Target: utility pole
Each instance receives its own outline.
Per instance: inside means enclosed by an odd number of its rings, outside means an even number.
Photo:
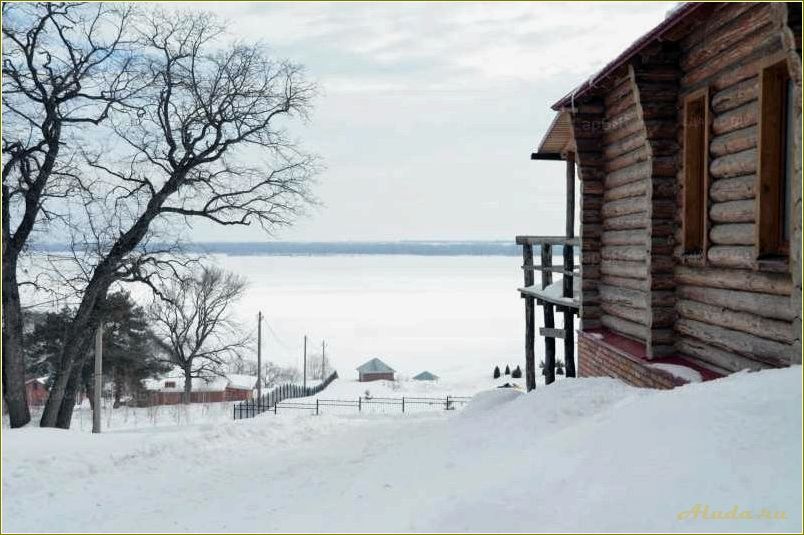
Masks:
[[[304,342],[303,365],[303,386],[306,387],[306,379],[307,371],[306,367],[307,357],[307,335],[305,335],[304,338]]]
[[[260,310],[258,313],[258,329],[257,333],[258,337],[257,344],[257,396],[258,402],[261,398],[262,383],[261,378],[261,332],[262,314]]]
[[[103,324],[99,323],[95,335],[95,358],[94,365],[93,420],[92,433],[101,433],[101,404],[102,382],[102,353],[103,331]]]
[[[322,340],[322,360],[321,377],[322,382],[325,378],[325,340]]]

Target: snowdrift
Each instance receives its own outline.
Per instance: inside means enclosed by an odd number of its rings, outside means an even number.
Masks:
[[[39,429],[3,430],[3,531],[164,531],[249,532],[530,531],[729,531],[801,531],[801,367],[739,374],[718,381],[691,384],[672,391],[637,390],[611,378],[566,380],[527,394],[502,389],[481,393],[464,411],[388,416],[314,416],[289,414],[212,425],[113,432],[99,436]]]

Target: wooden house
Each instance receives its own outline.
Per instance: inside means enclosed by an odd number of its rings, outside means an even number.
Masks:
[[[568,375],[575,375],[573,314],[579,315],[577,372],[583,376],[615,375],[635,385],[668,388],[685,382],[684,374],[667,373],[674,365],[697,371],[704,380],[744,369],[757,369],[801,363],[801,217],[802,213],[801,120],[801,3],[686,3],[669,12],[666,19],[585,82],[552,105],[557,114],[532,159],[567,161],[567,234],[561,237],[518,236],[517,242],[523,246],[525,284],[520,290],[526,309],[526,376],[529,388],[534,387],[535,304],[543,307],[547,383],[551,381],[556,338],[564,340]],[[575,174],[580,186],[580,227],[578,236],[573,235]],[[562,246],[565,259],[561,266],[553,266],[552,247]],[[574,267],[573,250],[579,250],[580,269]],[[563,273],[563,283],[553,284],[552,274]],[[534,248],[541,248],[541,263],[534,263]],[[556,312],[563,316],[563,328],[556,328]],[[535,284],[535,271],[542,271],[541,283]]]
[[[359,376],[359,382],[365,382],[379,380],[386,380],[393,381],[395,370],[379,359],[377,358],[373,358],[368,361],[357,368]]]
[[[49,390],[47,386],[47,377],[41,377],[39,378],[33,378],[26,381],[25,385],[26,391],[26,395],[29,406],[41,406],[45,404],[49,394]]]
[[[189,403],[207,403],[248,400],[253,398],[257,380],[256,376],[229,374],[225,376],[212,376],[204,378],[193,378]],[[183,403],[184,377],[172,375],[158,379],[145,380],[143,385],[147,393],[141,403],[149,406],[178,404]]]

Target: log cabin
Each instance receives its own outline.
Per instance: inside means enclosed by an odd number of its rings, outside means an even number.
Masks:
[[[535,304],[544,308],[545,382],[552,383],[556,339],[563,339],[568,376],[575,376],[574,315],[578,315],[577,375],[617,377],[637,386],[671,388],[689,381],[687,370],[706,380],[745,369],[755,370],[801,363],[802,120],[801,3],[685,3],[670,11],[665,19],[597,73],[551,106],[556,116],[531,159],[566,161],[567,232],[561,237],[517,236],[523,251],[524,286],[518,290],[525,301],[526,375],[528,389],[535,387]],[[574,236],[574,191],[577,174],[580,190],[579,234]],[[563,246],[563,266],[553,267],[552,247]],[[534,247],[541,250],[541,263],[534,263]],[[563,328],[555,328],[556,314],[563,315]],[[560,273],[563,280],[553,284],[552,273]],[[574,252],[579,251],[579,268],[574,267]],[[535,284],[535,271],[541,271],[541,284]]]

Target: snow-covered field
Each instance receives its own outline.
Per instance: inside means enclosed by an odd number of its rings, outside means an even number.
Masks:
[[[482,392],[462,411],[439,411],[409,415],[311,415],[289,412],[234,422],[112,431],[98,436],[47,429],[2,430],[3,531],[269,532],[508,531],[799,531],[801,527],[801,366],[789,369],[740,374],[714,382],[693,384],[667,392],[631,388],[613,379],[569,379],[527,394],[499,389]],[[717,511],[727,515],[733,510],[743,519],[712,519]],[[786,518],[762,519],[763,514],[784,514]]]

